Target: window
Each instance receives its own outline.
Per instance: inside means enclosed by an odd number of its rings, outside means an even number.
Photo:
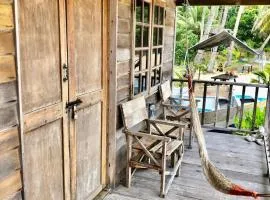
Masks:
[[[133,75],[133,96],[140,94],[149,94],[161,82],[162,65],[163,61],[162,57],[163,53],[163,44],[164,26],[164,22],[165,10],[163,6],[157,4],[153,4],[151,0],[134,0],[134,22],[134,46],[132,71]]]

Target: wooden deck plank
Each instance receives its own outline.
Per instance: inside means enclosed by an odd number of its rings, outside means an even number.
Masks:
[[[264,151],[263,147],[256,144],[245,141],[243,137],[232,135],[204,131],[210,158],[220,169],[224,174],[236,183],[253,190],[264,193],[270,193],[270,187],[268,179],[265,177],[266,169],[266,164]],[[182,199],[221,200],[219,199],[230,200],[238,200],[251,199],[244,197],[237,197],[225,195],[217,191],[210,186],[203,175],[198,152],[198,146],[195,141],[192,150],[186,149],[184,157],[180,177],[175,179],[166,198],[167,200]],[[152,170],[138,170],[132,180],[131,188],[120,186],[114,190],[112,194],[109,195],[104,199],[109,200],[120,199],[138,200],[159,199],[159,185],[160,177],[158,173]]]

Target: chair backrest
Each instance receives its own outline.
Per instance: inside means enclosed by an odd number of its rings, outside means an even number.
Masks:
[[[130,128],[131,128],[148,118],[146,106],[146,103],[144,98],[143,96],[138,98],[137,98],[127,102],[120,105],[122,116],[125,128],[129,129]]]
[[[167,101],[167,100],[171,95],[171,91],[170,82],[169,80],[160,85],[160,94],[163,101],[163,102]]]

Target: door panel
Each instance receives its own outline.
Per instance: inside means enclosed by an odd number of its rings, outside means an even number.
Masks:
[[[70,0],[68,4],[68,27],[69,55],[70,79],[70,88],[69,92],[71,100],[79,99],[83,101],[76,109],[75,113],[78,118],[70,123],[71,141],[71,179],[72,195],[73,199],[90,199],[101,191],[104,184],[105,174],[104,165],[106,161],[104,151],[105,147],[106,107],[106,67],[104,63],[106,59],[106,33],[105,29],[106,25],[105,19],[106,15],[104,8],[106,0],[77,0],[79,1]]]
[[[38,199],[42,199],[46,200],[51,199],[59,200],[63,199],[63,173],[62,169],[63,165],[62,158],[62,120],[58,120],[52,123],[35,130],[29,132],[24,136],[25,154],[24,158],[25,162],[24,172],[25,192],[25,199],[31,199],[35,200]]]
[[[22,93],[23,109],[24,113],[27,113],[39,108],[61,101],[61,87],[60,64],[60,55],[59,20],[58,1],[44,0],[43,1],[37,0],[22,0],[20,3],[20,32],[21,44],[20,42],[21,49],[22,81],[23,95]]]
[[[77,199],[85,199],[89,195],[101,185],[101,152],[100,154],[101,146],[101,102],[80,110],[77,114],[78,114],[78,119],[76,124],[77,136],[77,156],[76,154],[77,160]]]
[[[77,78],[76,81],[76,93],[81,94],[101,89],[102,77],[102,26],[102,0],[79,0],[74,3],[74,15],[75,29],[74,40],[75,46],[74,51],[76,71]]]

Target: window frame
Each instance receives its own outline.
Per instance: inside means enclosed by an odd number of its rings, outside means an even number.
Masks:
[[[133,0],[132,18],[132,25],[133,29],[132,34],[132,41],[131,74],[131,98],[135,98],[143,95],[145,96],[149,96],[157,92],[158,88],[162,81],[163,56],[164,52],[165,21],[166,17],[166,2],[163,0],[141,0],[142,2],[141,22],[137,22],[136,4],[137,0]],[[140,75],[147,72],[146,79],[147,79],[146,84],[146,90],[141,91],[141,84],[142,80],[140,76],[139,79],[138,93],[135,94],[135,75],[138,74]],[[160,45],[154,45],[153,39],[154,37],[153,33],[155,28],[162,30],[162,41]],[[153,57],[152,53],[154,49],[161,49],[160,61],[159,65],[152,66],[152,57]],[[157,5],[159,10],[163,9],[163,18],[159,17],[160,12],[158,12],[158,20],[162,19],[164,24],[155,24],[154,21],[155,19],[154,10]],[[152,70],[160,68],[159,82],[152,87]],[[149,11],[149,24],[145,23],[144,18],[144,7],[145,3],[148,3],[150,8]],[[140,47],[136,46],[136,34],[137,26],[141,26],[141,37],[140,41],[141,43]],[[144,35],[143,27],[148,26],[148,43],[147,47],[144,47],[144,43],[143,39]],[[146,62],[147,66],[144,70],[140,70],[142,65],[141,62],[144,56],[143,56],[146,51],[148,56]],[[137,69],[135,72],[135,67],[136,63],[135,62],[138,56],[137,52],[140,52],[139,60],[139,72]],[[158,36],[157,39],[158,42]],[[156,76],[155,79],[156,82]]]

